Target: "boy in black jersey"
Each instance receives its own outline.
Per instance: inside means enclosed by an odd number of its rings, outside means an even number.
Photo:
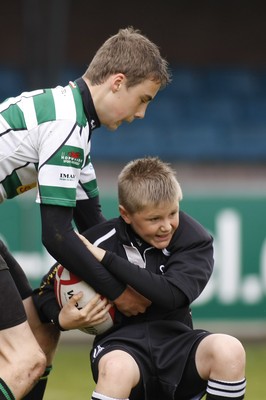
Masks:
[[[92,286],[116,305],[115,324],[109,331],[95,337],[91,354],[91,365],[96,385],[91,400],[173,400],[192,400],[200,399],[206,394],[206,400],[244,399],[245,389],[245,352],[240,342],[232,336],[223,334],[213,334],[201,329],[193,329],[190,305],[201,294],[211,275],[213,267],[213,240],[206,230],[196,221],[185,213],[179,210],[179,203],[182,198],[182,191],[170,166],[156,158],[147,157],[130,162],[121,172],[118,179],[118,190],[120,217],[97,225],[79,236],[92,254],[91,262],[88,266]],[[146,301],[139,313],[134,313],[123,307],[123,302],[119,303],[119,298],[126,288],[138,292]],[[46,313],[47,322],[51,319],[48,314],[51,304],[47,307],[44,294],[37,291],[35,295],[35,302],[41,316]],[[66,329],[64,322],[59,316],[59,323]]]

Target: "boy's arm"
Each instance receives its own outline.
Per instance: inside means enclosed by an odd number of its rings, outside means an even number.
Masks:
[[[83,232],[93,226],[106,220],[103,215],[101,210],[101,206],[99,200],[99,196],[95,196],[97,197],[90,198],[86,200],[78,200],[76,206],[73,210],[73,218],[75,222],[77,228],[79,232]]]
[[[122,283],[112,274],[102,266],[88,250],[84,244],[76,234],[71,224],[73,211],[71,208],[51,205],[41,205],[42,226],[43,242],[49,253],[62,265],[71,272],[79,277],[93,287],[99,293],[111,300],[111,301],[120,296],[127,286]]]
[[[108,271],[99,264],[96,260],[81,242],[82,245],[92,261],[87,266],[86,275],[83,271],[83,277],[77,273],[76,274],[85,280],[84,276],[87,276],[89,280],[89,284],[93,286],[98,293],[100,293],[111,300],[116,300],[116,306],[122,313],[128,316],[137,314],[145,311],[146,307],[151,303],[149,301],[129,287],[119,281]],[[59,264],[55,264],[43,278],[40,287],[33,292],[33,299],[41,320],[46,323],[53,321],[61,330],[70,329],[69,321],[66,323],[62,322],[62,315],[65,310],[65,318],[67,318],[67,311],[68,313],[70,321],[76,312],[75,318],[77,323],[76,329],[81,321],[82,324],[82,317],[71,303],[68,309],[64,308],[61,312],[54,293],[54,285],[55,267]],[[55,209],[54,206],[49,207],[45,207],[47,213],[51,207],[53,213]],[[75,240],[79,240],[79,239],[73,230],[73,235]],[[68,254],[69,249],[67,246],[64,254]],[[78,264],[78,259],[74,259],[73,262]]]
[[[97,260],[103,264],[108,269],[110,268],[114,274],[115,274],[125,283],[132,286],[135,290],[135,293],[137,293],[145,299],[148,303],[144,303],[144,309],[140,312],[145,312],[146,308],[153,302],[173,308],[187,304],[188,300],[184,293],[176,288],[174,289],[171,284],[167,279],[162,279],[162,276],[153,273],[132,263],[113,253],[111,253],[101,248],[94,245],[82,235],[77,234]],[[117,306],[122,299],[122,306],[123,304],[123,293],[122,298],[118,298],[114,302]],[[125,299],[125,303],[127,304],[129,300]]]
[[[211,275],[213,267],[213,254],[212,237],[205,232],[199,235],[197,232],[190,229],[192,234],[187,243],[183,240],[184,247],[175,250],[168,261],[165,273],[161,275],[152,272],[145,268],[141,268],[116,254],[104,250],[91,244],[88,240],[80,235],[79,236],[87,247],[97,259],[101,263],[122,282],[133,287],[138,292],[154,303],[172,309],[186,305],[196,299],[205,287]],[[187,240],[187,232],[184,233]],[[195,238],[192,232],[196,232]]]
[[[130,316],[139,314],[140,313],[144,313],[149,306],[151,305],[151,301],[139,293],[131,287],[127,285],[127,287],[123,293],[117,298],[113,301],[118,310],[126,316]]]

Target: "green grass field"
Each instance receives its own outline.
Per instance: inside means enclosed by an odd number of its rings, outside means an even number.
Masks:
[[[94,383],[91,376],[89,361],[89,354],[90,346],[82,344],[72,344],[61,343],[58,350],[54,363],[54,368],[49,380],[45,396],[45,400],[56,400],[61,399],[65,400],[80,399],[90,399],[90,395],[94,387]],[[264,400],[266,397],[266,387],[264,387],[266,355],[266,341],[264,342],[243,342],[247,355],[247,367],[246,371],[247,383],[247,390],[245,399],[250,400]]]

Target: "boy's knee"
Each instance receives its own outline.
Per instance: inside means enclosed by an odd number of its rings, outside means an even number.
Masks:
[[[215,377],[217,372],[219,376],[223,376],[225,380],[237,380],[242,378],[245,376],[246,356],[244,348],[240,341],[236,338],[232,336],[228,335],[220,335],[218,339],[219,339],[219,345],[215,349],[214,360],[212,369]]]
[[[123,376],[123,379],[131,383],[132,387],[138,383],[140,376],[138,365],[131,355],[123,351],[116,350],[111,352],[104,355],[101,359],[99,363],[99,379],[112,382],[121,382],[121,376]]]
[[[24,368],[27,368],[28,365],[30,369],[38,371],[42,374],[43,373],[46,366],[46,357],[44,353],[41,348],[37,346],[32,346],[35,347],[35,351],[28,351],[27,356],[24,355]]]
[[[196,357],[196,363],[199,374],[204,379],[209,379],[209,377],[219,378],[225,380],[234,380],[240,379],[244,376],[245,372],[246,356],[244,348],[240,341],[236,338],[232,336],[224,334],[212,334],[203,339],[197,350]]]
[[[45,355],[41,349],[32,357],[31,357],[30,361],[28,365],[28,371],[31,380],[35,383],[36,383],[43,374],[46,368],[47,364],[47,360]]]
[[[245,351],[243,346],[240,341],[236,338],[232,336],[224,334],[220,334],[219,336],[218,334],[219,346],[214,347],[217,353],[222,357],[228,358],[235,357],[242,359],[245,359]]]
[[[118,376],[116,377],[121,377],[121,373],[123,373],[123,371],[128,370],[129,365],[127,360],[121,360],[121,357],[117,357],[117,355],[115,354],[110,353],[106,356],[103,356],[99,364],[99,374],[106,377],[112,375],[113,377]]]

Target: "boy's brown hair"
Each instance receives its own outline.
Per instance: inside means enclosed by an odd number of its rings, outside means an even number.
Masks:
[[[118,177],[118,194],[119,204],[123,206],[128,212],[133,213],[143,210],[146,207],[150,205],[157,205],[162,203],[175,202],[179,202],[182,198],[182,190],[176,178],[174,170],[166,163],[155,157],[146,157],[131,161],[123,168]]]
[[[151,41],[138,30],[131,27],[123,29],[119,29],[118,33],[106,40],[96,53],[83,76],[89,80],[92,85],[97,85],[102,83],[110,76],[117,73],[123,73],[127,79],[127,87],[131,87],[136,85],[147,79],[155,81],[159,83],[162,89],[172,80],[168,68],[168,64],[166,60],[161,57],[158,46]]]

